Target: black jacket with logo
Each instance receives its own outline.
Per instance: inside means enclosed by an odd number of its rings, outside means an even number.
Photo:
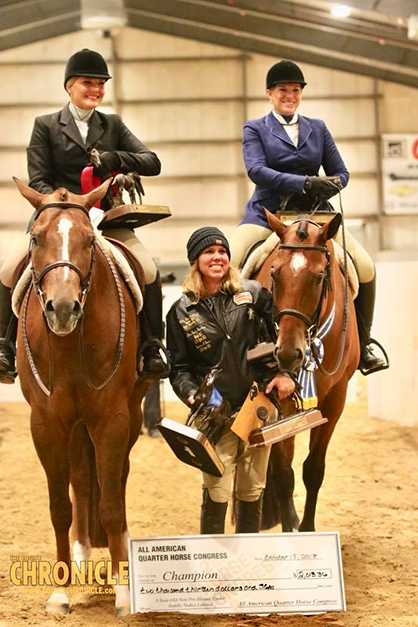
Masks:
[[[246,358],[247,350],[257,344],[259,326],[255,312],[265,320],[269,334],[273,334],[273,303],[271,294],[256,281],[242,280],[242,290],[237,294],[228,294],[221,292],[195,302],[194,294],[183,294],[180,299],[173,304],[167,316],[167,346],[170,356],[172,368],[170,378],[174,391],[186,405],[188,397],[195,394],[203,377],[216,365],[220,365],[222,369],[215,382],[216,389],[230,402],[233,411],[241,406],[247,395],[254,379],[254,373]]]

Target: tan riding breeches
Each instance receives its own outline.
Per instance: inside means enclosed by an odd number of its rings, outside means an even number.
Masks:
[[[157,268],[151,256],[140,241],[130,229],[121,228],[111,229],[105,231],[105,235],[122,242],[136,254],[144,270],[146,285],[150,284],[155,281],[157,273]],[[10,254],[6,258],[0,270],[0,280],[5,286],[10,287],[11,285],[13,273],[20,260],[26,253],[29,246],[30,234],[28,233],[21,237]]]
[[[209,474],[203,473],[203,488],[207,488],[211,499],[216,502],[227,502],[232,497],[234,472],[236,468],[236,495],[239,500],[252,502],[257,500],[261,495],[265,487],[270,447],[251,449],[232,431],[228,431],[219,441],[215,447],[215,450],[225,467],[224,475],[219,478]]]
[[[234,267],[238,267],[249,247],[258,241],[265,240],[273,232],[269,229],[258,225],[250,224],[239,225],[230,239],[231,257],[231,263]],[[369,254],[347,229],[345,229],[346,246],[349,253],[352,258],[358,274],[360,283],[369,283],[374,277],[375,271],[373,262]],[[336,242],[342,245],[341,227],[334,238]]]
[[[157,269],[153,259],[140,240],[136,236],[134,232],[127,228],[116,228],[114,229],[107,229],[102,233],[107,237],[113,238],[125,244],[129,249],[133,251],[138,258],[143,268],[145,277],[145,283],[148,285],[155,281],[157,274]]]

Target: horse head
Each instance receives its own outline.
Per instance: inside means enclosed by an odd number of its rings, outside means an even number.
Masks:
[[[45,195],[33,190],[14,178],[20,192],[37,209],[30,235],[30,252],[33,284],[41,304],[49,328],[58,336],[66,336],[74,330],[82,315],[84,302],[88,292],[94,263],[95,239],[94,230],[89,218],[88,210],[105,195],[110,183],[110,179],[88,194],[84,195],[73,194],[62,188]]]
[[[297,373],[304,362],[306,346],[315,335],[318,324],[327,301],[327,294],[330,287],[330,265],[332,261],[331,252],[326,242],[336,234],[341,222],[341,215],[337,214],[334,218],[322,226],[318,225],[307,216],[302,216],[290,225],[286,226],[270,212],[266,211],[268,222],[279,237],[280,241],[271,258],[271,282],[279,329],[276,351],[276,356],[281,370]]]

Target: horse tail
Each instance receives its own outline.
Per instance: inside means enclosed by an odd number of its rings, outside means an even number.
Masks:
[[[275,463],[275,456],[271,454],[269,460],[266,480],[266,484],[263,495],[262,507],[261,530],[270,530],[281,522],[280,505],[278,496],[279,492],[277,488],[279,479],[278,476],[278,470]]]

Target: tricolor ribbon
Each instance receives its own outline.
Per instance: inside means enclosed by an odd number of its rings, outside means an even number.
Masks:
[[[316,376],[315,371],[318,367],[313,355],[311,346],[307,346],[305,352],[305,361],[298,374],[298,383],[302,386],[301,394],[304,409],[309,409],[313,407],[317,407],[317,393]],[[324,350],[323,341],[329,332],[333,324],[335,317],[335,303],[329,315],[319,328],[317,334],[311,343],[315,344],[318,360],[321,364],[324,356]]]

